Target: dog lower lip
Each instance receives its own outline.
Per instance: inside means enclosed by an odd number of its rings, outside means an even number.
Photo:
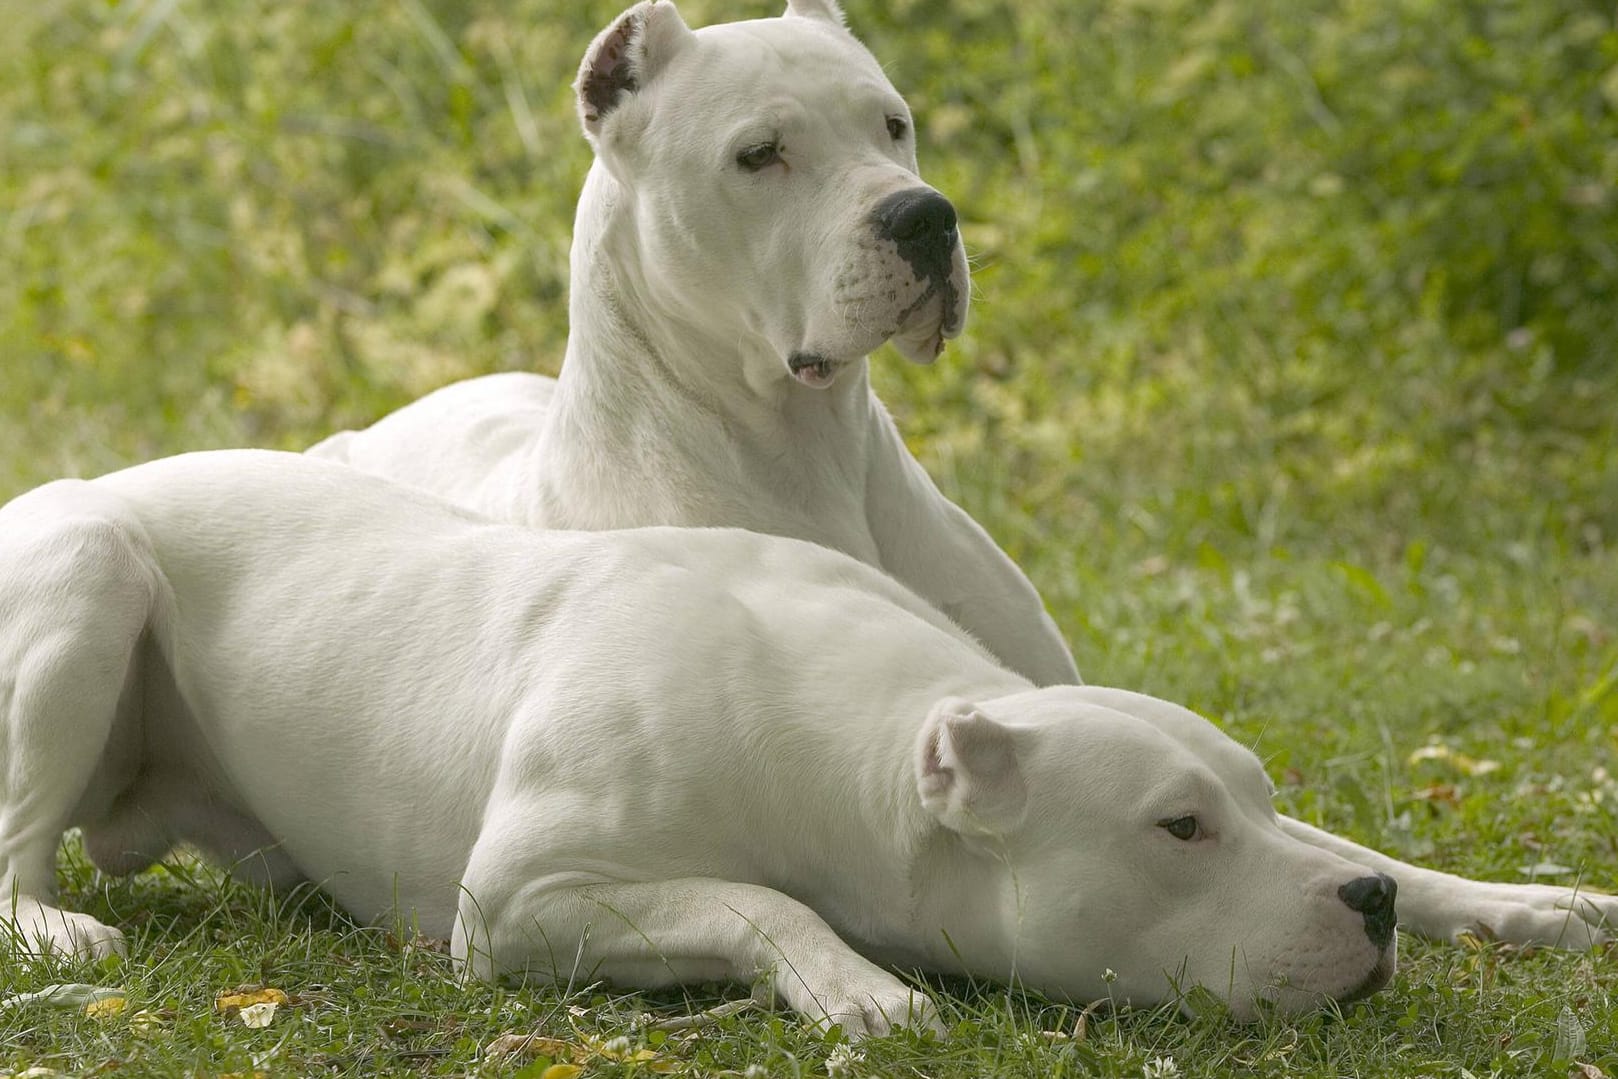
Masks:
[[[798,352],[791,355],[788,360],[788,366],[794,377],[807,385],[819,387],[829,384],[835,369],[832,361],[818,354]]]
[[[1385,956],[1373,968],[1362,982],[1347,993],[1336,998],[1338,1004],[1346,1004],[1365,999],[1375,994],[1391,980],[1393,972],[1393,965]]]

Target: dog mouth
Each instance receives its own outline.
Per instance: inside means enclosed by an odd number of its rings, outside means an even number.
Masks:
[[[809,388],[825,389],[835,382],[842,369],[853,360],[867,355],[888,342],[907,360],[924,366],[934,362],[950,340],[962,334],[966,320],[967,296],[964,257],[957,253],[950,269],[941,274],[930,274],[913,282],[918,291],[899,307],[876,314],[894,300],[892,294],[882,298],[865,292],[852,292],[838,297],[838,304],[849,325],[832,348],[837,355],[803,349],[789,354],[786,365],[794,378]]]
[[[890,339],[895,347],[906,359],[919,364],[931,364],[942,352],[947,341],[961,334],[964,321],[959,295],[953,283],[947,279],[929,281],[927,288],[900,313],[897,328]]]
[[[815,389],[823,389],[828,387],[835,381],[843,362],[829,358],[817,353],[801,352],[794,352],[788,359],[787,363],[789,370],[795,379],[806,386]]]
[[[1375,965],[1362,981],[1347,992],[1335,998],[1339,1005],[1347,1004],[1368,998],[1386,986],[1393,976],[1395,968],[1394,954],[1391,948],[1380,957]]]

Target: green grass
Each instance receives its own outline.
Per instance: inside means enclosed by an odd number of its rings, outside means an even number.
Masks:
[[[849,16],[916,108],[925,174],[957,202],[977,272],[970,330],[933,369],[878,355],[873,376],[924,463],[1032,574],[1092,680],[1143,689],[1199,708],[1266,755],[1288,811],[1408,857],[1468,874],[1515,881],[1534,862],[1579,867],[1594,887],[1618,880],[1618,34],[1611,9],[1582,3],[1272,0],[849,0]],[[246,444],[300,447],[335,427],[364,422],[447,380],[496,369],[555,370],[565,338],[565,268],[573,201],[588,158],[565,88],[586,42],[617,10],[611,3],[188,4],[85,1],[8,8],[0,76],[0,498],[60,474],[90,474],[180,449]],[[71,902],[131,931],[132,959],[93,970],[0,966],[3,991],[74,979],[126,987],[131,1004],[111,1019],[39,1010],[0,1012],[0,1067],[137,1075],[218,1074],[511,1073],[480,1062],[483,1047],[506,1030],[650,1041],[636,1017],[711,1005],[728,989],[645,997],[582,987],[575,995],[457,986],[442,956],[348,921],[317,896],[271,900],[186,863],[124,882],[96,878],[69,847],[63,869]],[[989,986],[935,985],[955,1035],[941,1045],[898,1039],[869,1047],[852,1075],[1138,1075],[1170,1058],[1181,1075],[1565,1075],[1568,1055],[1618,1074],[1616,958],[1403,943],[1396,984],[1344,1015],[1239,1028],[1215,1015],[1093,1014],[1072,1040],[1077,1011]],[[831,1049],[788,1016],[753,1014],[657,1047],[686,1073],[824,1074]],[[298,998],[264,1030],[216,1014],[215,995],[243,984],[273,984]],[[691,23],[774,11],[755,3],[687,0]],[[1500,767],[1482,772],[1410,756],[1430,741]],[[592,1074],[646,1074],[597,1061]]]

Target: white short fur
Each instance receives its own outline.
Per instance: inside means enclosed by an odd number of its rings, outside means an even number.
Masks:
[[[122,948],[120,931],[55,905],[54,857],[63,829],[80,825],[92,861],[109,872],[135,872],[188,841],[265,884],[315,880],[359,919],[417,918],[424,933],[448,937],[471,973],[652,984],[721,978],[751,982],[804,1014],[863,1036],[902,1023],[937,1025],[932,1004],[877,963],[1010,979],[1062,996],[1157,1002],[1200,983],[1246,1017],[1261,998],[1292,1012],[1377,989],[1393,970],[1391,906],[1380,945],[1338,891],[1371,869],[1298,837],[1274,813],[1260,762],[1204,720],[1163,701],[1102,687],[1032,688],[901,585],[851,558],[804,542],[735,530],[534,531],[487,522],[421,494],[327,462],[258,450],[175,457],[92,481],[60,480],[0,508],[0,905],[23,946],[97,955]],[[1192,814],[1200,834],[1177,840],[1160,825]]]
[[[931,192],[918,176],[910,113],[874,58],[845,28],[834,3],[794,3],[786,16],[688,30],[671,3],[638,3],[599,35],[585,56],[578,85],[584,128],[597,154],[579,202],[572,253],[569,341],[560,380],[515,373],[470,380],[429,395],[361,432],[340,432],[309,452],[425,489],[499,519],[545,527],[602,529],[650,525],[731,526],[811,540],[883,568],[973,632],[1002,661],[1042,685],[1078,681],[1073,660],[1030,582],[977,523],[942,495],[910,453],[867,381],[866,354],[890,338],[912,359],[929,363],[965,322],[969,286],[964,252],[956,235],[946,277],[920,275],[872,222],[876,207],[899,192]],[[738,167],[738,152],[776,139],[782,160],[754,173]],[[821,357],[821,364],[791,369],[804,356]]]

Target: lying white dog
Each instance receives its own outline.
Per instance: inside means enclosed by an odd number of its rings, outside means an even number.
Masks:
[[[1203,719],[1158,699],[1097,687],[1032,688],[914,594],[862,563],[808,543],[732,530],[654,529],[599,533],[539,532],[489,522],[425,495],[328,463],[258,450],[175,457],[99,479],[48,484],[0,509],[0,910],[22,945],[97,955],[122,947],[118,930],[55,906],[54,855],[63,830],[78,824],[95,865],[133,873],[187,841],[266,884],[316,880],[361,920],[414,916],[477,974],[617,980],[642,987],[693,979],[758,980],[802,1013],[861,1035],[934,1019],[930,1003],[871,961],[1019,981],[1058,996],[1156,1002],[1199,983],[1246,1017],[1264,999],[1288,1012],[1375,991],[1394,965],[1394,871],[1408,920],[1426,933],[1451,934],[1480,919],[1503,938],[1588,946],[1608,939],[1618,900],[1557,889],[1483,884],[1398,864],[1274,813],[1259,761]]]
[[[965,323],[970,283],[952,206],[918,177],[910,112],[873,57],[849,33],[833,0],[791,0],[787,16],[689,30],[669,2],[637,4],[599,35],[584,58],[576,86],[583,125],[597,156],[578,205],[572,256],[569,342],[560,380],[509,373],[460,383],[423,398],[364,431],[338,433],[309,452],[426,489],[498,519],[544,527],[605,529],[653,524],[739,527],[811,540],[884,569],[972,631],[1002,662],[1042,685],[1078,681],[1072,658],[1031,584],[976,522],[943,496],[909,452],[867,381],[866,354],[891,338],[913,360],[930,362]]]
[[[491,523],[404,488],[296,455],[235,451],[175,457],[99,479],[51,483],[0,509],[0,904],[27,945],[100,954],[122,946],[118,930],[54,906],[54,854],[63,829],[78,824],[96,866],[132,873],[188,841],[265,883],[314,880],[365,921],[413,915],[477,974],[615,980],[641,986],[720,978],[756,981],[806,1015],[861,1035],[935,1020],[931,1003],[874,962],[1008,979],[1081,1001],[1106,995],[1148,1004],[1200,983],[1245,1017],[1264,999],[1289,1012],[1368,994],[1385,983],[1394,967],[1394,886],[1368,866],[1300,840],[1274,813],[1260,762],[1204,720],[1155,698],[1093,687],[1032,688],[901,585],[851,558],[804,542],[733,530],[651,529],[600,533],[540,532]]]

